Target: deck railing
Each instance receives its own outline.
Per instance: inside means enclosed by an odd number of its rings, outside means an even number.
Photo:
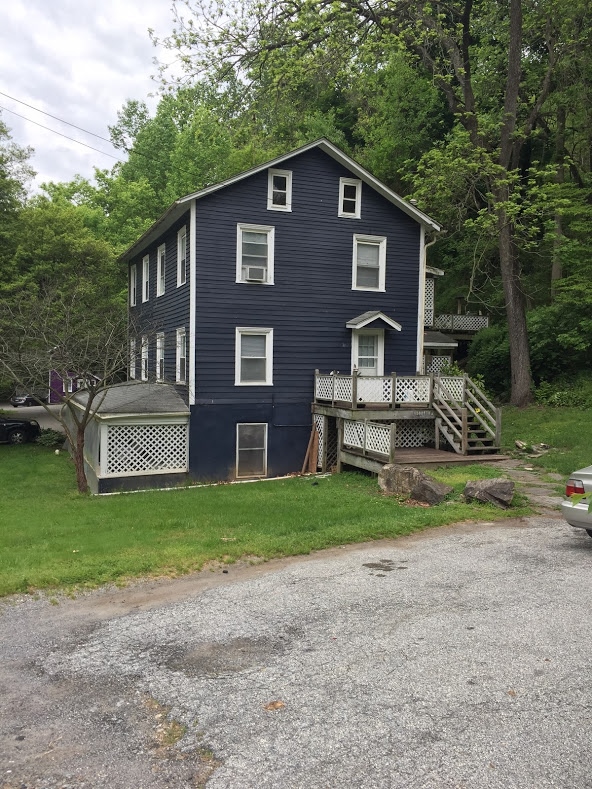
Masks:
[[[343,443],[344,447],[358,450],[362,455],[377,456],[386,460],[392,460],[395,443],[394,439],[395,429],[395,423],[387,424],[376,423],[366,420],[353,420],[343,419]]]
[[[392,407],[405,404],[427,404],[431,402],[433,387],[433,376],[399,376],[395,374],[388,376],[363,376],[356,372],[351,375],[343,375],[337,372],[323,374],[316,370],[315,375],[315,385],[314,394],[315,402],[346,406],[353,409],[372,405],[380,407]]]
[[[434,316],[432,325],[434,329],[454,331],[478,331],[489,326],[489,316],[466,314],[441,314]]]

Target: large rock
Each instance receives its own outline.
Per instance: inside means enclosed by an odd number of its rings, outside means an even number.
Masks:
[[[464,497],[468,500],[473,499],[491,503],[503,509],[507,509],[511,504],[514,495],[515,483],[509,479],[503,478],[490,479],[467,482],[464,492]]]
[[[424,473],[415,468],[396,464],[388,464],[383,467],[378,475],[379,486],[383,492],[389,495],[396,495],[432,505],[439,504],[454,488],[438,482]]]

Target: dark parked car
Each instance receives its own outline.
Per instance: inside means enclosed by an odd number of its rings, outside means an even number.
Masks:
[[[34,440],[41,432],[38,421],[0,416],[0,443],[21,444]]]
[[[24,406],[35,406],[41,403],[47,403],[48,400],[47,395],[41,393],[37,394],[31,393],[16,393],[11,396],[10,402],[13,407]]]

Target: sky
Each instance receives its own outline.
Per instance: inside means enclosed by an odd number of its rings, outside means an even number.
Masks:
[[[7,0],[0,11],[0,109],[0,117],[9,128],[13,141],[22,146],[30,146],[36,149],[29,163],[38,172],[32,187],[46,181],[69,181],[77,174],[92,178],[95,167],[111,168],[117,160],[104,154],[121,157],[121,153],[106,142],[75,129],[25,106],[22,102],[108,139],[108,127],[117,121],[117,113],[127,99],[143,99],[154,109],[157,99],[147,97],[151,93],[156,93],[157,85],[151,78],[157,71],[152,59],[158,54],[149,37],[148,28],[153,28],[160,36],[169,34],[173,25],[170,0]],[[34,121],[100,150],[92,151],[29,122]],[[31,120],[24,120],[14,112]]]

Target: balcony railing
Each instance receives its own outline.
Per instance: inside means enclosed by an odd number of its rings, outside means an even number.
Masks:
[[[433,328],[438,330],[461,331],[473,331],[475,332],[488,327],[489,321],[489,316],[466,314],[441,314],[434,316],[433,323]]]
[[[326,374],[315,371],[315,385],[314,396],[315,402],[348,407],[354,409],[370,405],[383,408],[407,405],[431,404],[433,397],[433,376],[398,376],[394,374],[387,376],[363,376],[356,372],[351,375],[343,375],[337,372]],[[463,401],[465,381],[463,377],[449,377],[442,378],[458,400]]]

